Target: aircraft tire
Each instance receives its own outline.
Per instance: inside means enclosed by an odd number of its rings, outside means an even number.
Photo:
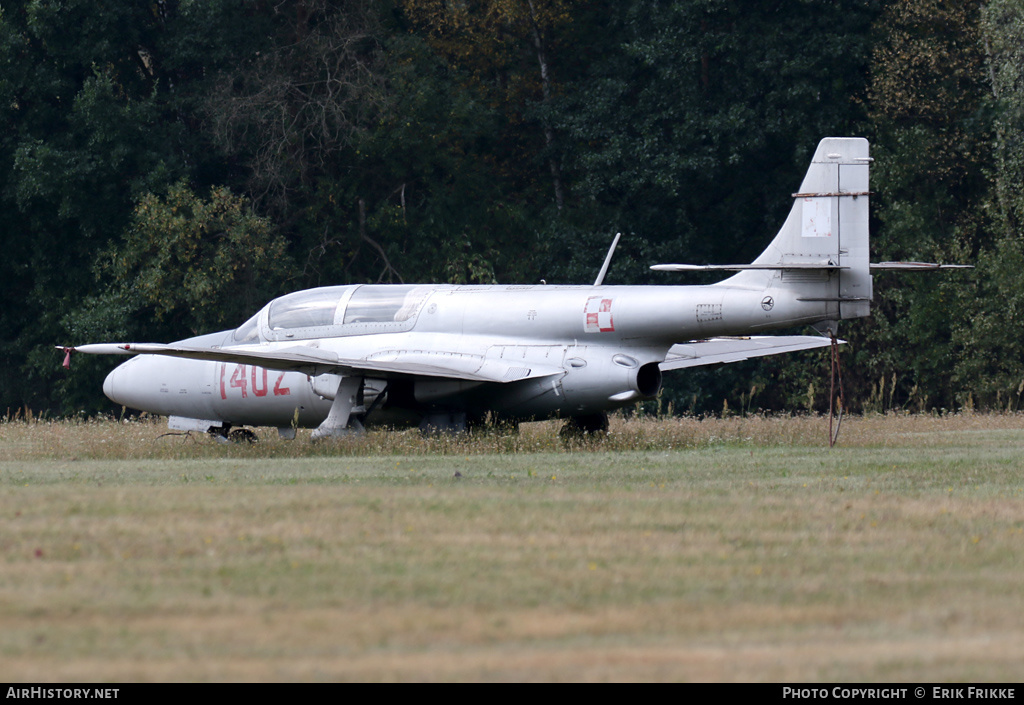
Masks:
[[[243,443],[254,444],[258,442],[258,437],[256,433],[250,429],[241,428],[232,430],[228,433],[227,437],[229,441],[240,444]]]

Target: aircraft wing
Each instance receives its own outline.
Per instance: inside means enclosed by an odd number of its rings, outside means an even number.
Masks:
[[[151,343],[84,344],[70,350],[80,353],[130,355],[145,354],[258,366],[278,370],[297,371],[312,375],[328,373],[347,375],[368,374],[381,377],[412,375],[503,383],[565,373],[561,367],[515,362],[469,354],[403,350],[380,351],[365,358],[344,358],[331,351],[307,346],[272,349],[249,347],[210,348]],[[724,337],[673,345],[660,367],[664,371],[712,364],[736,362],[751,358],[829,346],[830,339],[819,336],[754,336],[750,337]]]
[[[484,382],[509,382],[564,373],[563,369],[550,366],[523,363],[517,364],[504,360],[469,354],[403,350],[381,351],[363,359],[342,357],[333,352],[309,346],[296,346],[280,349],[265,349],[250,347],[207,348],[155,343],[84,344],[69,350],[80,353],[130,355],[144,354],[258,366],[276,370],[297,371],[312,375],[331,373],[345,375],[370,374],[374,376],[418,375]]]
[[[665,361],[660,364],[661,370],[665,371],[712,364],[737,362],[751,358],[830,346],[831,339],[820,336],[796,336],[773,336],[727,337],[715,338],[674,345],[669,351]]]

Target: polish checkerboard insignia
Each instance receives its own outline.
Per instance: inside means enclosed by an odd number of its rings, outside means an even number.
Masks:
[[[610,332],[615,331],[611,310],[613,299],[601,297],[588,297],[585,308],[585,332],[589,333]]]

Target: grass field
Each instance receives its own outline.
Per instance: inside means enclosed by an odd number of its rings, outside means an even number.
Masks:
[[[525,425],[520,435],[426,440],[413,433],[378,433],[339,443],[284,442],[266,433],[254,447],[219,445],[206,438],[166,436],[157,422],[0,422],[0,681],[140,681],[439,680],[960,681],[1019,680],[1024,656],[1024,415],[956,415],[847,418],[838,447],[827,449],[827,419],[801,418],[614,420],[608,442],[563,447],[552,423]]]

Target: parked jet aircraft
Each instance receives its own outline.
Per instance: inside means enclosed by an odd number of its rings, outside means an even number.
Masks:
[[[222,436],[239,426],[275,426],[284,437],[294,437],[295,427],[315,427],[314,438],[361,430],[363,423],[409,423],[440,430],[461,430],[487,416],[512,422],[561,417],[587,432],[607,427],[606,411],[657,395],[665,371],[831,345],[838,320],[868,316],[872,297],[871,269],[939,268],[923,263],[869,264],[868,201],[869,143],[861,138],[826,138],[820,142],[784,225],[765,251],[750,265],[656,265],[660,271],[718,270],[736,273],[718,284],[695,286],[604,286],[608,259],[593,286],[503,285],[356,285],[315,288],[278,297],[238,328],[166,344],[138,343],[91,344],[62,349],[70,353],[135,355],[105,378],[104,393],[117,404],[169,416],[171,429],[208,431]],[[822,335],[763,336],[767,330],[813,324]]]

